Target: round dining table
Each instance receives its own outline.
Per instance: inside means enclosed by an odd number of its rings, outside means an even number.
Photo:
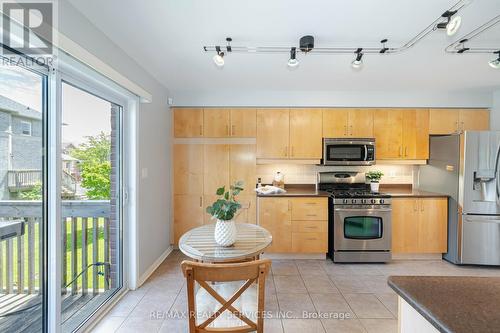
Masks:
[[[221,246],[216,243],[214,238],[215,224],[204,225],[190,230],[181,236],[179,243],[179,248],[182,253],[189,257],[198,261],[214,263],[231,262],[248,260],[254,258],[258,258],[272,242],[272,237],[269,231],[255,224],[241,223],[236,223],[237,233],[237,238],[235,243],[231,246],[227,247]]]

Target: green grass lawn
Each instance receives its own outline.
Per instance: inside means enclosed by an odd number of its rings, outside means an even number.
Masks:
[[[90,217],[87,223],[88,227],[87,232],[87,258],[88,264],[98,261],[104,261],[104,218],[98,218],[98,226],[99,230],[98,237],[98,259],[93,259],[93,246],[92,242],[93,232],[92,228],[93,222]],[[64,270],[66,273],[66,285],[73,279],[71,270],[72,264],[72,248],[71,221],[66,221],[66,266]],[[34,258],[30,259],[34,261],[35,280],[34,284],[37,289],[39,285],[39,263],[40,259],[39,242],[39,222],[35,226]],[[82,271],[82,219],[78,217],[76,232],[77,233],[76,244],[77,274]],[[24,255],[23,268],[24,274],[24,287],[27,288],[29,276],[28,272],[29,268],[28,236],[27,229],[24,236]],[[13,272],[13,282],[17,285],[18,274],[19,274],[17,265],[18,259],[17,249],[18,249],[17,238],[12,240],[12,256],[13,256],[11,269]],[[1,241],[0,245],[2,252],[1,261],[3,288],[6,288],[7,269],[6,268],[7,250],[7,241]],[[87,271],[88,287],[93,288],[92,267]],[[98,277],[99,288],[104,288],[105,280],[103,276]],[[77,280],[78,289],[82,287],[82,275]]]

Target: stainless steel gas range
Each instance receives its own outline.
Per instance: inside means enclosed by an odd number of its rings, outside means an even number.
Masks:
[[[391,195],[370,192],[369,184],[364,184],[364,176],[355,172],[320,172],[318,176],[318,190],[330,192],[329,219],[329,256],[336,262],[386,262],[391,260],[391,242],[392,238],[391,225]]]

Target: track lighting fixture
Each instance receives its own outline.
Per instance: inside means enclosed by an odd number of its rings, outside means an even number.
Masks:
[[[485,54],[498,53],[498,45],[493,45],[490,47],[484,46],[484,42],[482,46],[473,46],[469,44],[466,48],[465,44],[472,41],[485,32],[500,24],[500,14],[472,31],[451,44],[444,50],[448,53],[456,53],[461,54],[466,53]]]
[[[289,68],[294,68],[298,67],[299,63],[299,62],[296,58],[296,48],[294,47],[292,47],[290,51],[290,59],[289,59],[287,64]]]
[[[362,48],[358,48],[355,53],[356,53],[356,57],[352,62],[351,64],[352,68],[357,69],[361,69],[363,65],[363,63],[362,56],[363,58]]]
[[[449,10],[442,14],[442,17],[446,19],[446,21],[444,22],[439,23],[435,26],[439,29],[446,29],[447,35],[449,36],[453,36],[459,29],[461,25],[462,20],[460,16],[453,16],[459,11],[457,10]]]
[[[226,38],[227,46],[203,46],[205,52],[217,52],[213,59],[216,65],[220,67],[224,66],[224,56],[230,53],[289,53],[290,57],[288,63],[289,68],[296,68],[299,64],[297,57],[297,52],[301,52],[307,54],[327,54],[331,55],[340,54],[356,54],[356,58],[351,64],[354,68],[358,68],[362,66],[362,57],[366,54],[394,54],[406,51],[413,47],[419,42],[437,29],[446,29],[448,35],[452,35],[457,32],[461,24],[461,19],[457,14],[470,3],[470,0],[458,0],[458,2],[428,25],[420,32],[403,44],[399,46],[387,46],[388,39],[382,39],[380,42],[382,46],[376,47],[371,46],[362,48],[362,52],[357,48],[348,46],[344,47],[316,47],[314,37],[310,35],[302,36],[297,46],[231,46],[229,42],[233,41],[230,37]],[[446,51],[456,53],[459,49],[458,48],[451,51]],[[468,49],[461,52],[470,51]]]
[[[496,52],[493,53],[497,54],[497,58],[490,61],[489,62],[490,67],[494,68],[495,69],[500,69],[500,50]]]

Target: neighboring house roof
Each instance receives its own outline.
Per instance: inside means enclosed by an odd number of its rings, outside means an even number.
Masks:
[[[9,112],[15,114],[16,116],[28,118],[32,119],[41,120],[42,116],[41,112],[30,108],[29,107],[19,103],[4,96],[0,95],[0,111]]]
[[[69,155],[65,154],[61,154],[61,157],[62,161],[79,161],[79,160]]]

